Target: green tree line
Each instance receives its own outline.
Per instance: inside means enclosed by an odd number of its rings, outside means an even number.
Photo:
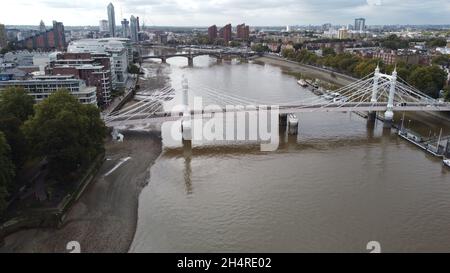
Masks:
[[[447,73],[438,66],[450,63],[448,57],[441,57],[433,60],[433,65],[429,66],[416,65],[408,64],[401,62],[395,65],[385,65],[380,59],[367,59],[348,53],[341,53],[337,54],[332,48],[324,48],[322,57],[318,56],[314,53],[305,49],[300,50],[286,49],[282,51],[282,55],[286,58],[302,63],[326,67],[334,70],[357,78],[361,78],[373,72],[378,64],[382,72],[391,74],[396,66],[399,77],[406,81],[421,91],[434,98],[438,98],[440,90],[443,90],[447,77]]]

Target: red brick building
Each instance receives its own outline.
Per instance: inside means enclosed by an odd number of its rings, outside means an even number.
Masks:
[[[72,75],[79,79],[84,80],[87,86],[96,87],[97,93],[97,99],[99,106],[103,106],[107,105],[111,102],[112,78],[110,57],[105,54],[79,53],[61,53],[57,55],[57,60],[53,61],[46,70],[46,74],[51,75]]]
[[[391,65],[403,62],[407,64],[419,64],[420,62],[420,54],[402,53],[392,50],[390,51],[382,51],[376,52],[373,54],[373,58],[381,59],[385,64]]]
[[[53,24],[53,28],[44,32],[28,38],[18,42],[16,46],[23,49],[38,50],[46,50],[44,51],[53,50],[64,50],[66,46],[66,43],[64,26],[62,23],[54,21]]]
[[[215,25],[208,27],[208,38],[210,42],[214,42],[217,38],[217,26]]]
[[[232,28],[231,24],[227,24],[227,25],[220,29],[220,38],[222,38],[225,42],[227,45],[232,39]]]
[[[249,31],[249,26],[246,26],[245,24],[241,24],[237,26],[237,37],[238,39],[247,40],[249,39],[250,29]]]

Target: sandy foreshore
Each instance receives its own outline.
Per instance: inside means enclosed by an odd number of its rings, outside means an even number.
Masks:
[[[0,252],[68,252],[65,247],[69,241],[78,241],[81,246],[81,252],[127,252],[133,239],[137,224],[138,202],[140,192],[149,180],[151,166],[159,156],[162,148],[160,132],[150,133],[131,132],[126,134],[124,143],[114,143],[110,142],[106,144],[106,160],[102,166],[96,178],[68,213],[65,224],[59,229],[33,229],[20,231],[5,238],[5,244],[0,248]]]

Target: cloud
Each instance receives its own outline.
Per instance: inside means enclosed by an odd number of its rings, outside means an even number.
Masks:
[[[252,25],[296,25],[319,24],[330,22],[336,24],[346,24],[351,23],[355,17],[366,17],[368,24],[437,24],[450,23],[447,18],[450,11],[450,3],[446,0],[302,0],[118,0],[113,2],[116,12],[116,22],[120,21],[121,17],[129,18],[131,14],[139,16],[149,25],[164,25],[205,26],[213,24],[221,25],[231,22],[235,24],[242,22]],[[106,7],[110,1],[106,0],[74,0],[70,1],[48,0],[37,0],[33,1],[21,0],[16,0],[7,5],[3,5],[0,11],[0,20],[7,24],[38,24],[41,19],[50,23],[53,19],[62,21],[67,25],[97,25],[99,20],[106,18]],[[16,15],[20,12],[21,16]]]

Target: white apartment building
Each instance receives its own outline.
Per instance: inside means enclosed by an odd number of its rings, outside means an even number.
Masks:
[[[81,103],[97,105],[96,87],[87,87],[84,81],[78,79],[73,76],[37,76],[33,78],[25,80],[18,80],[0,81],[0,90],[10,86],[19,87],[23,87],[27,93],[31,96],[38,102],[45,99],[58,90],[63,89],[68,90],[70,94],[77,98]]]
[[[72,41],[69,45],[67,51],[71,53],[108,53],[111,57],[111,67],[113,76],[112,77],[112,84],[113,88],[123,87],[128,79],[128,65],[133,59],[132,46],[131,48],[130,40],[125,38],[105,38],[103,39],[87,39]]]

